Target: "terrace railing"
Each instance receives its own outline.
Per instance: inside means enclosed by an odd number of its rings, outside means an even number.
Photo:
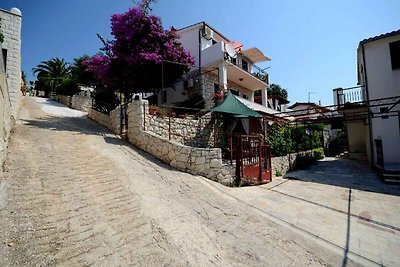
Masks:
[[[342,88],[338,88],[333,90],[334,102],[334,104],[338,106],[339,107],[343,107],[345,104],[354,103],[360,104],[366,101],[366,94],[365,87],[357,86],[358,87]]]

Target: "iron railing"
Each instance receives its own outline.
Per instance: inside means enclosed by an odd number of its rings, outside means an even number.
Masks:
[[[362,103],[366,101],[367,100],[366,95],[366,91],[364,86],[355,86],[357,87],[343,88],[338,88],[333,90],[334,94],[334,102],[338,107],[342,107],[347,104],[356,103]]]

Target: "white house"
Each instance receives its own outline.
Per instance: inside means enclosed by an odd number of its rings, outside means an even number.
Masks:
[[[340,109],[345,115],[354,114],[359,114],[355,117],[361,118],[360,114],[366,114],[363,120],[355,120],[347,122],[347,126],[349,141],[350,153],[366,153],[371,164],[381,170],[385,179],[391,179],[400,174],[400,58],[400,29],[389,33],[369,38],[361,41],[357,51],[358,75],[358,80],[359,88],[353,88],[349,90],[337,89],[334,90],[335,98],[335,103],[339,105]],[[356,104],[349,104],[352,102],[356,102]]]
[[[168,90],[158,95],[158,104],[171,104],[184,101],[196,94],[201,95],[204,100],[205,108],[209,108],[214,106],[214,96],[229,89],[236,95],[254,102],[254,92],[261,90],[262,102],[263,107],[267,105],[268,74],[263,71],[254,64],[256,63],[270,60],[257,48],[244,49],[242,44],[229,39],[205,22],[201,22],[178,30],[179,40],[184,48],[189,51],[195,60],[195,66],[193,66],[189,74],[185,77],[183,82],[175,84],[173,90]]]
[[[12,8],[10,11],[6,10],[0,9],[1,29],[4,36],[4,41],[1,45],[0,43],[2,55],[4,61],[3,64],[5,68],[7,76],[7,81],[10,99],[11,101],[11,115],[15,119],[19,102],[21,86],[21,36],[22,18],[21,11],[17,8]]]

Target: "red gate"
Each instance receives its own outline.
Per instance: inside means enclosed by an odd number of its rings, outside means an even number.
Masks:
[[[239,184],[242,181],[254,184],[258,184],[265,183],[272,181],[271,158],[270,145],[262,145],[261,138],[255,135],[239,135],[235,138],[236,140],[236,152],[236,175]]]

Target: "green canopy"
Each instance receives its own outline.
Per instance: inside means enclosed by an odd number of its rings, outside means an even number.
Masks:
[[[229,90],[225,98],[222,103],[210,109],[214,112],[219,112],[232,114],[236,117],[253,117],[260,118],[263,116],[241,103]]]

